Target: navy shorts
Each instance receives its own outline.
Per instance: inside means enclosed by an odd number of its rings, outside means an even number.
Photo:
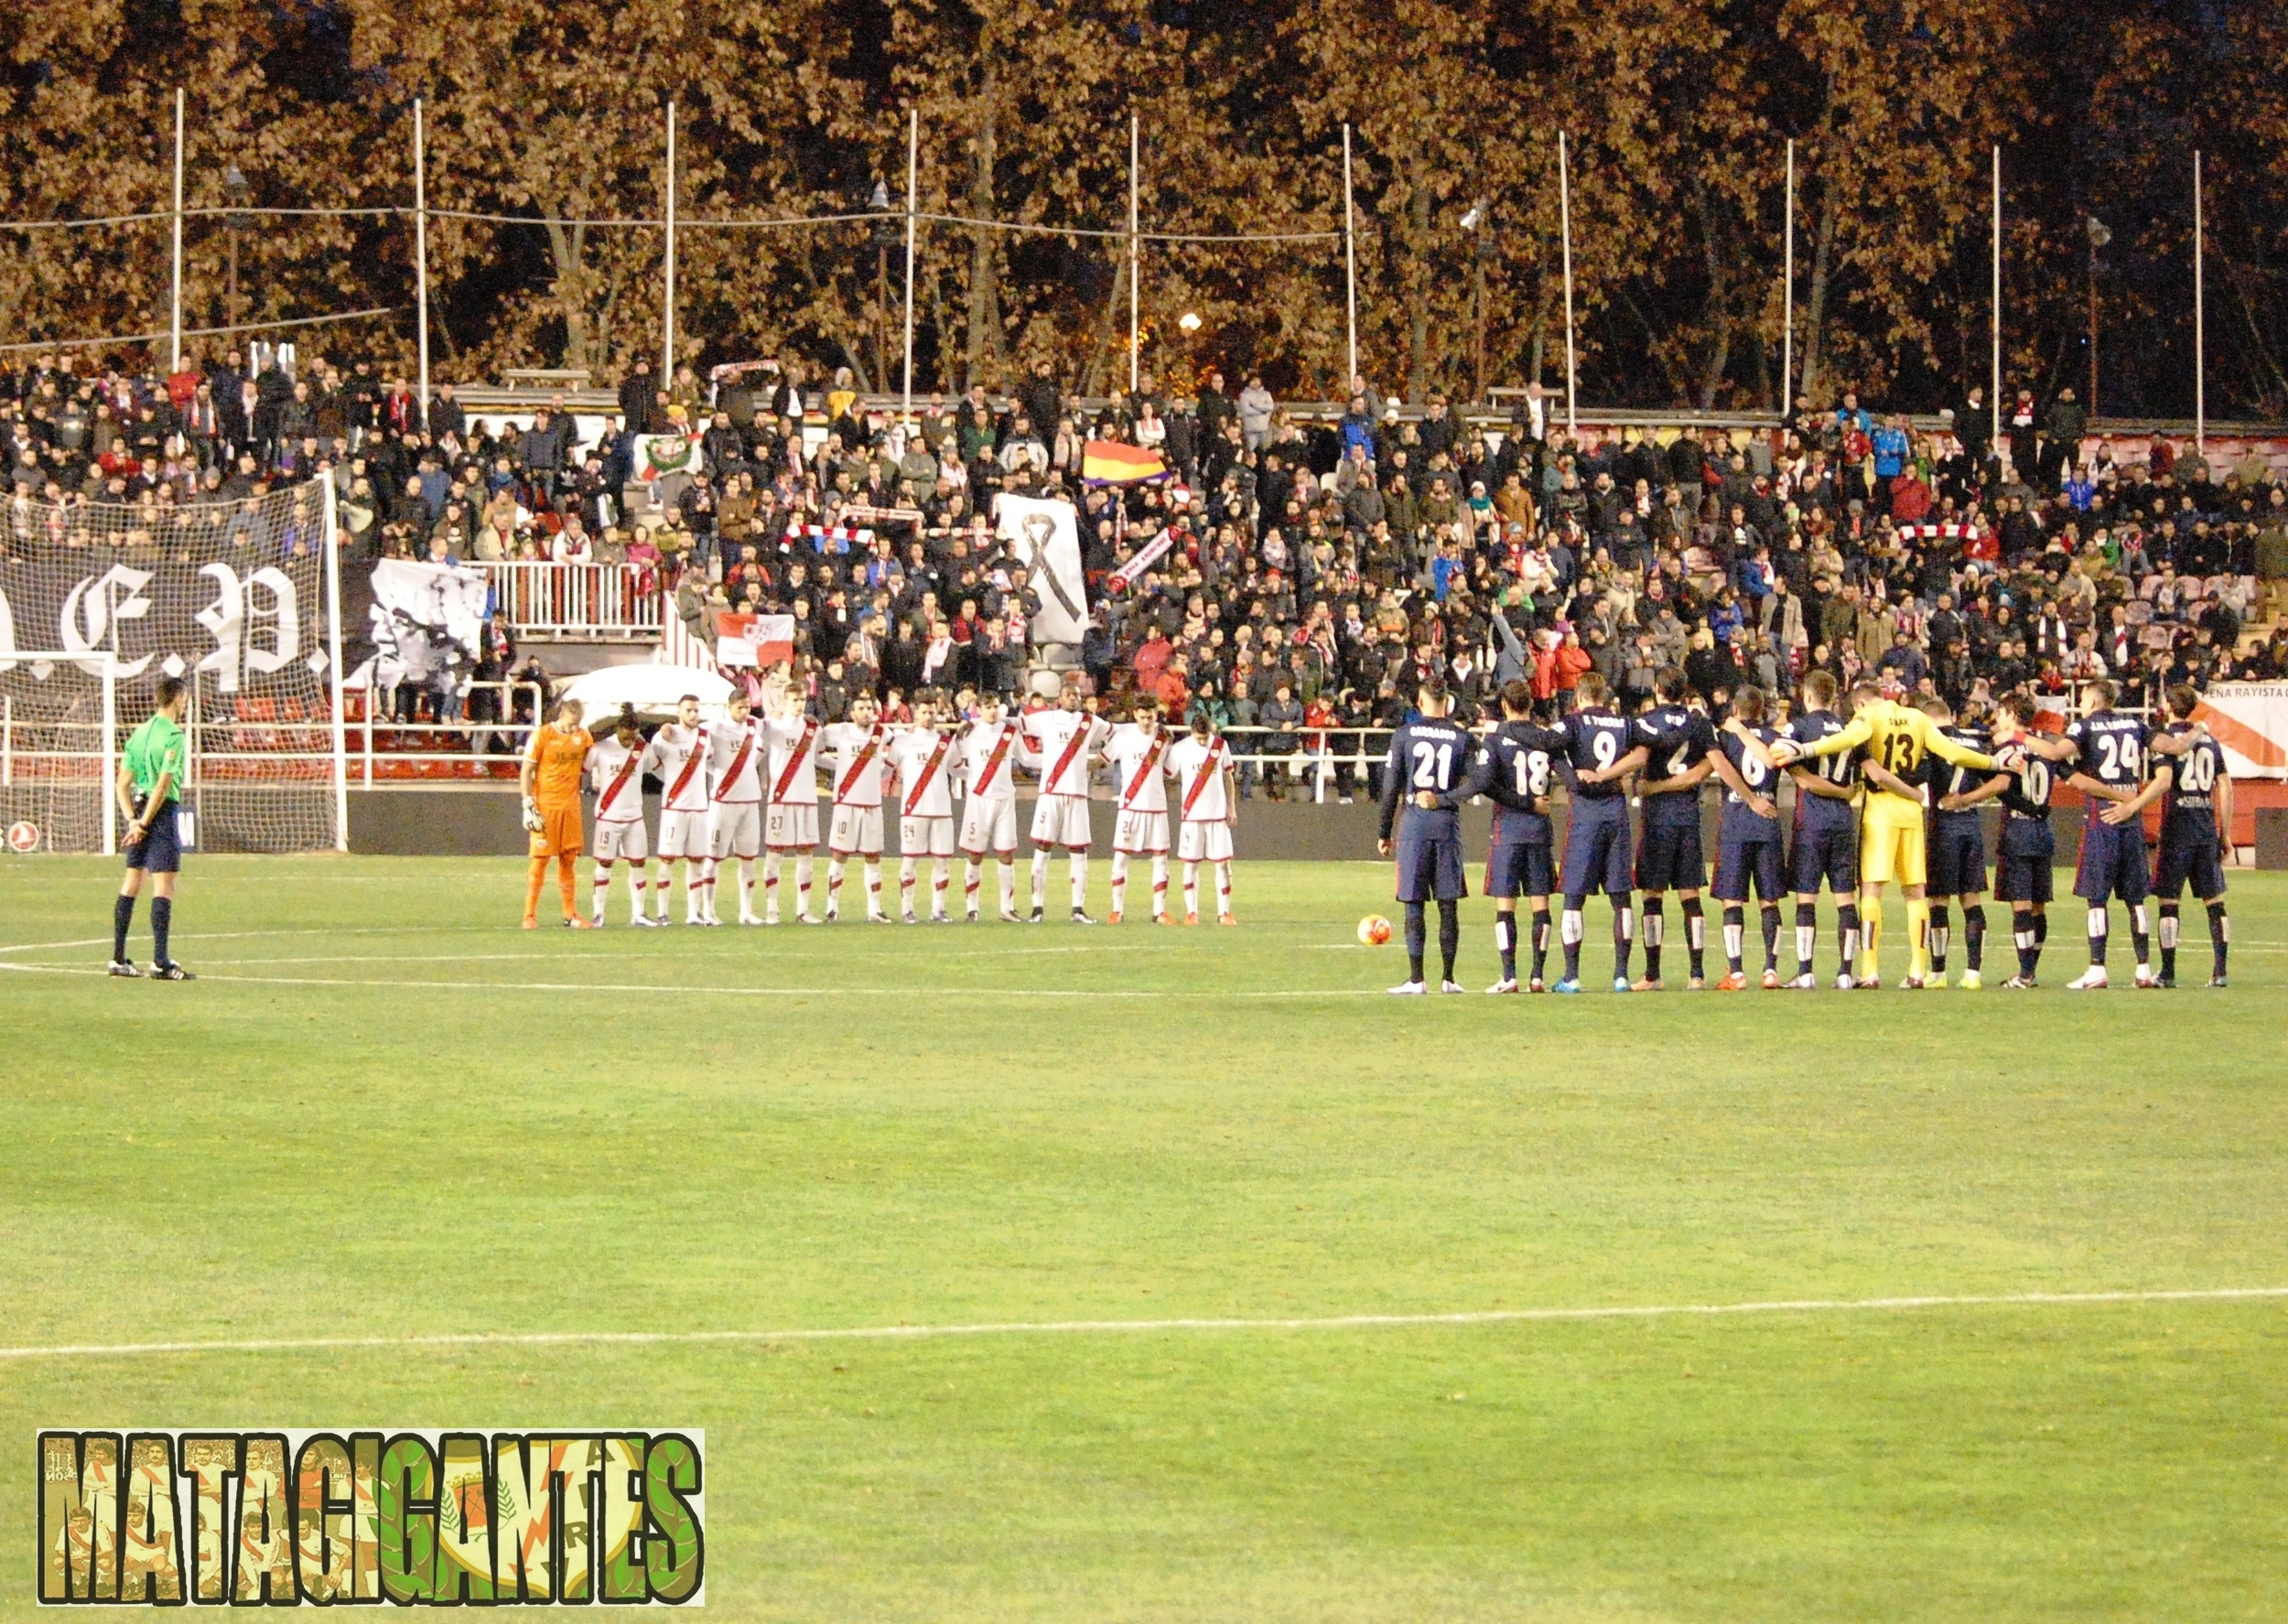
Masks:
[[[1585,897],[1601,891],[1617,898],[1632,890],[1632,840],[1624,805],[1617,806],[1614,814],[1583,816],[1578,802],[1569,823],[1563,863],[1562,893],[1570,898]]]
[[[1721,842],[1713,894],[1719,901],[1743,903],[1749,899],[1749,888],[1752,879],[1758,900],[1773,904],[1784,898],[1782,844],[1776,832],[1769,836],[1748,840]]]
[[[1462,847],[1458,837],[1408,836],[1402,833],[1396,845],[1396,897],[1400,903],[1458,899],[1468,896]]]
[[[2046,823],[2013,819],[2005,823],[1993,894],[1998,902],[2048,904],[2054,897],[2054,839]]]
[[[1697,819],[1689,823],[1646,823],[1636,862],[1636,888],[1650,894],[1677,889],[1698,889],[1706,883],[1706,868],[1702,853],[1700,828]]]
[[[2213,836],[2185,839],[2164,839],[2156,856],[2153,892],[2164,902],[2177,901],[2188,882],[2196,898],[2207,901],[2225,895],[2226,884],[2219,849]]]
[[[1548,842],[1506,842],[1495,844],[1490,850],[1485,872],[1484,893],[1491,898],[1547,897],[1553,892],[1553,866],[1551,849]]]
[[[2132,906],[2144,901],[2149,893],[2148,849],[2141,823],[2115,825],[2094,820],[2084,827],[2075,888],[2075,895],[2096,905],[2113,898]]]
[[[1926,894],[1935,897],[1957,897],[1983,893],[1987,887],[1987,870],[1982,827],[1974,820],[1957,821],[1944,818],[1935,821],[1926,834]]]
[[[1833,824],[1799,819],[1797,823],[1789,868],[1794,891],[1815,896],[1824,882],[1837,898],[1854,895],[1858,887],[1858,831],[1855,818]]]
[[[178,822],[178,803],[170,799],[150,823],[142,840],[127,847],[125,853],[125,868],[156,874],[179,872],[181,866],[182,850]]]

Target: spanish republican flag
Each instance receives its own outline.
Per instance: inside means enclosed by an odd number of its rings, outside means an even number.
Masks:
[[[1158,452],[1117,442],[1091,439],[1085,444],[1083,475],[1085,482],[1095,484],[1116,484],[1135,482],[1165,477],[1169,471]]]

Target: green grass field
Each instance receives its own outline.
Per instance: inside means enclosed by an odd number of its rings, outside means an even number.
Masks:
[[[1073,1328],[1075,1321],[1252,1320],[2288,1286],[2284,878],[2236,873],[2232,990],[2129,993],[2124,928],[2108,995],[2059,991],[2083,963],[2078,907],[2063,903],[2039,992],[1388,999],[1403,955],[1354,943],[1360,914],[1395,911],[1380,866],[1254,864],[1239,873],[1239,930],[1009,927],[520,933],[521,865],[506,861],[194,859],[176,925],[189,986],[106,981],[111,866],[69,859],[0,861],[0,995],[11,1048],[0,1130],[0,1522],[8,1552],[0,1612],[32,1612],[32,1432],[43,1425],[704,1426],[707,1444],[707,1610],[735,1619],[2276,1619],[2287,1616],[2288,1297],[1988,1303],[1387,1325]],[[982,1326],[984,1334],[690,1341],[419,1343],[438,1333],[772,1332]],[[376,1338],[358,1348],[25,1356],[60,1345]],[[1489,904],[1465,904],[1464,979],[1493,980]],[[1598,902],[1583,968],[1602,984],[1611,954]],[[2185,979],[2205,979],[2208,947],[2193,910]],[[2010,971],[1998,916],[1989,985]]]

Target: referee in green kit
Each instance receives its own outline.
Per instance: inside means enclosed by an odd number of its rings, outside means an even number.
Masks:
[[[133,978],[144,974],[127,955],[127,941],[136,899],[147,874],[152,883],[151,920],[154,945],[153,979],[188,982],[193,974],[170,957],[168,945],[172,904],[182,852],[178,822],[180,788],[186,776],[187,743],[180,722],[187,689],[181,680],[165,676],[156,683],[155,713],[130,737],[113,790],[126,822],[124,877],[114,905],[114,953],[109,968],[112,976]]]

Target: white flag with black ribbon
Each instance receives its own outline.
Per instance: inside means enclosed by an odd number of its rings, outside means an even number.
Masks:
[[[1010,545],[1016,562],[1024,565],[1040,603],[1031,620],[1031,640],[1036,643],[1079,644],[1088,622],[1076,511],[1071,502],[1003,495],[998,499],[998,534]]]

